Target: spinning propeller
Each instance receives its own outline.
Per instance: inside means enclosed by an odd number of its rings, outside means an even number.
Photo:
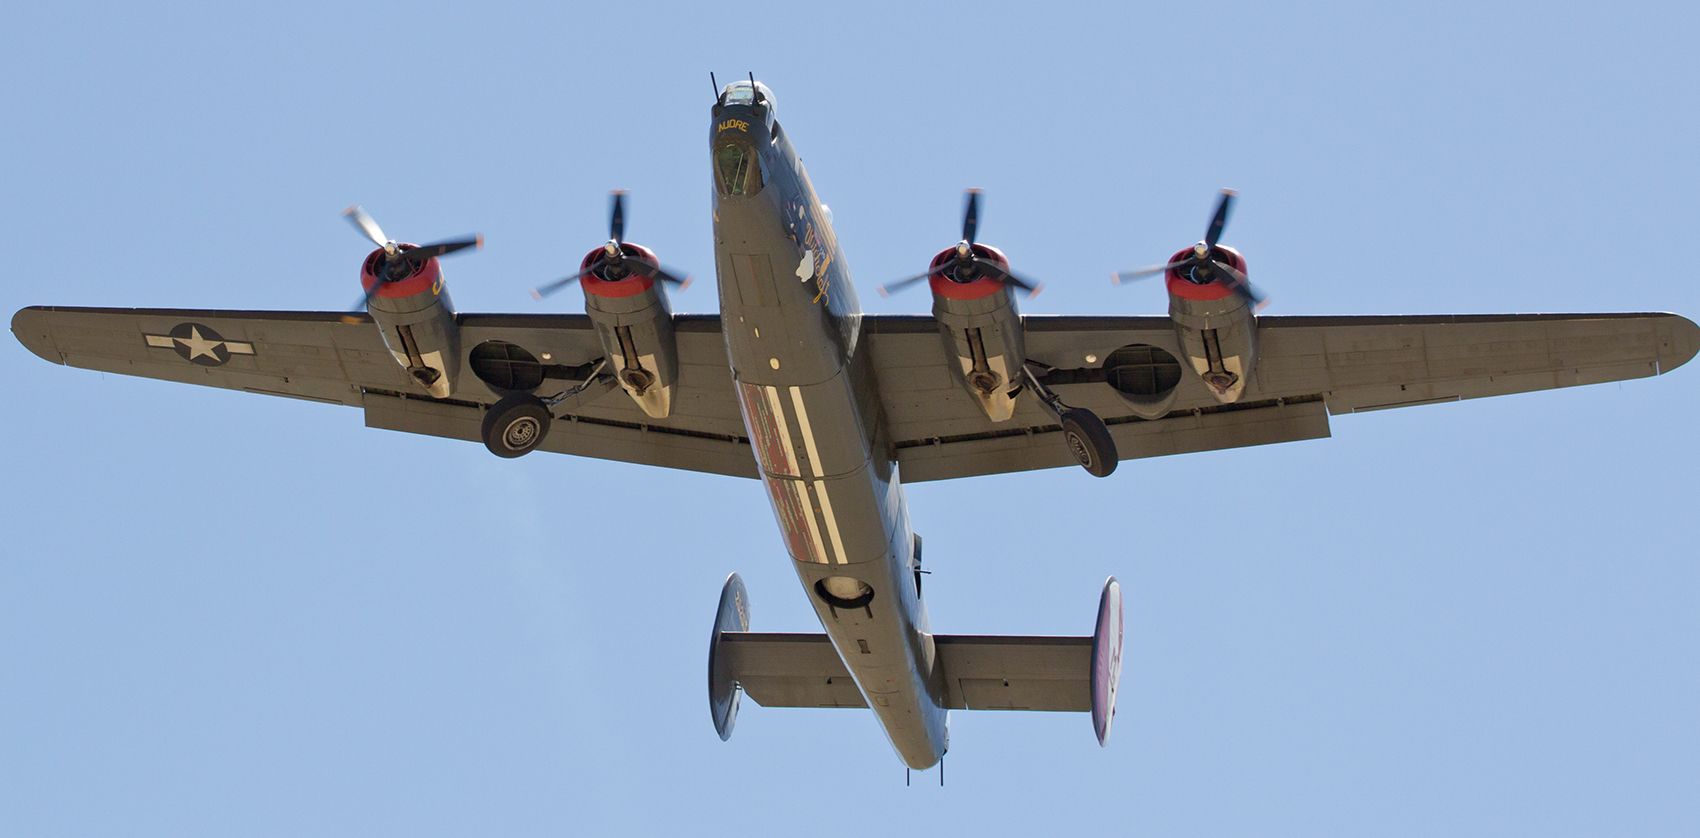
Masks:
[[[1204,239],[1193,246],[1191,254],[1174,262],[1118,273],[1113,276],[1113,283],[1120,284],[1174,271],[1189,281],[1202,285],[1219,279],[1256,309],[1267,304],[1267,298],[1252,286],[1246,276],[1222,258],[1217,245],[1225,227],[1236,194],[1233,190],[1223,189]]]
[[[644,261],[623,241],[624,227],[624,190],[616,190],[611,193],[611,204],[608,241],[602,246],[602,253],[588,266],[574,274],[535,289],[531,293],[534,298],[540,300],[569,286],[588,276],[594,275],[609,281],[617,281],[632,275],[644,276],[675,285],[681,290],[689,286],[690,280],[688,276],[682,278],[675,273]]]
[[[967,189],[961,240],[955,245],[953,258],[923,273],[883,285],[878,290],[881,296],[887,296],[937,274],[957,283],[967,283],[986,277],[1026,291],[1030,297],[1036,295],[1043,286],[1009,270],[993,260],[976,254],[975,249],[978,222],[980,189]]]
[[[373,218],[360,205],[353,205],[342,212],[364,235],[381,249],[384,254],[375,272],[378,280],[362,297],[352,310],[357,312],[366,310],[373,298],[377,296],[385,284],[402,281],[413,274],[432,258],[447,255],[471,247],[482,247],[482,235],[418,246],[401,244],[387,237]]]

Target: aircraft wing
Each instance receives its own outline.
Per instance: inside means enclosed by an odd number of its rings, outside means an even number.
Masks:
[[[434,400],[395,362],[368,316],[333,312],[291,312],[33,307],[20,310],[11,321],[14,334],[32,352],[49,361],[80,368],[363,408],[367,426],[477,441],[483,408],[499,398],[471,375],[462,375],[467,385],[450,400]],[[562,411],[542,449],[555,452],[753,478],[756,473],[733,390],[717,316],[676,316],[680,377],[669,418],[650,419],[623,392],[596,392]],[[517,343],[558,365],[564,379],[544,381],[543,394],[577,384],[569,375],[604,355],[589,319],[583,315],[466,315],[459,317],[463,351],[491,339]]]
[[[1050,385],[1070,404],[1090,408],[1107,422],[1124,459],[1327,437],[1328,415],[1651,376],[1680,366],[1700,350],[1700,326],[1673,314],[1260,317],[1260,359],[1242,401],[1220,406],[1191,373],[1182,375],[1173,404],[1157,419],[1142,419],[1086,358],[1103,359],[1119,347],[1140,343],[1180,354],[1168,317],[1029,316],[1024,319],[1029,358],[1058,370]],[[470,375],[453,399],[433,399],[395,363],[368,317],[343,313],[31,307],[18,311],[11,324],[17,338],[41,358],[70,366],[362,408],[370,427],[477,441],[483,408],[499,398]],[[1031,399],[1022,399],[1011,421],[992,424],[954,378],[935,321],[927,315],[868,315],[866,347],[880,380],[884,414],[905,483],[1073,465],[1051,417]],[[743,477],[757,476],[734,394],[717,315],[680,315],[675,317],[681,376],[670,417],[653,420],[622,394],[594,391],[564,407],[542,450]],[[550,356],[562,376],[539,391],[565,387],[603,352],[587,316],[464,314],[459,319],[463,351],[486,340],[504,340]]]
[[[1091,409],[1106,421],[1123,459],[1328,437],[1329,415],[1444,402],[1651,376],[1679,367],[1700,351],[1700,326],[1673,313],[1400,316],[1295,316],[1258,318],[1259,358],[1246,392],[1237,404],[1219,405],[1193,373],[1185,371],[1165,414],[1146,420],[1106,381],[1100,362],[1121,346],[1145,344],[1182,356],[1168,317],[1025,316],[1028,358],[1059,370],[1047,381],[1066,403]],[[869,317],[869,349],[878,372],[888,427],[896,443],[904,483],[1074,465],[1054,420],[1032,399],[1022,399],[1010,421],[992,424],[953,375],[935,321],[929,316]]]

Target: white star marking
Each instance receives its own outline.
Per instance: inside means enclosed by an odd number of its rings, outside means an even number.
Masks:
[[[190,337],[186,338],[173,338],[177,342],[182,344],[189,352],[189,360],[204,356],[217,359],[214,349],[224,342],[222,341],[208,340],[202,338],[197,328],[192,327]]]

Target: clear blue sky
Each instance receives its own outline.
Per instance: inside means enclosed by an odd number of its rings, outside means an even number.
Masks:
[[[1099,750],[1085,715],[955,714],[948,788],[903,786],[902,770],[869,713],[745,709],[730,744],[714,737],[703,692],[707,635],[721,579],[742,572],[760,630],[815,630],[757,483],[545,455],[499,462],[479,446],[364,429],[358,411],[53,368],[7,340],[0,350],[9,408],[1,414],[0,833],[8,835],[554,835],[602,832],[855,835],[1044,829],[1049,834],[1700,835],[1700,571],[1694,544],[1700,368],[1652,380],[1336,419],[1332,440],[1127,463],[1106,483],[1072,469],[913,487],[912,516],[927,540],[933,625],[946,633],[1086,633],[1105,575],[1126,586],[1129,652],[1111,747]],[[952,242],[964,186],[987,188],[982,235],[1050,285],[1028,312],[1149,314],[1164,309],[1160,285],[1112,289],[1109,272],[1158,260],[1198,237],[1218,186],[1242,190],[1231,233],[1278,314],[1666,310],[1700,316],[1700,285],[1692,277],[1700,118],[1692,4],[1166,4],[1170,7],[743,3],[430,7],[12,4],[0,36],[0,223],[8,244],[0,310],[32,304],[327,309],[351,303],[365,246],[336,213],[359,200],[394,233],[416,239],[483,231],[488,247],[447,266],[462,311],[580,310],[574,294],[537,306],[525,290],[560,274],[602,236],[607,189],[632,189],[630,236],[704,277],[712,274],[707,133],[710,81],[752,70],[772,85],[872,311],[925,311],[924,292],[885,301],[867,292]],[[675,298],[681,311],[714,309],[706,282]]]

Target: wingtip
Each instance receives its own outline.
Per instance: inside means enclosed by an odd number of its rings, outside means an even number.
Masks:
[[[16,339],[33,354],[47,362],[64,365],[65,361],[58,351],[47,326],[47,316],[51,309],[43,306],[30,306],[17,310],[11,320],[11,329]]]
[[[1677,314],[1666,314],[1670,327],[1668,334],[1662,337],[1659,348],[1658,359],[1660,374],[1667,373],[1691,361],[1700,351],[1700,326],[1688,318]]]

